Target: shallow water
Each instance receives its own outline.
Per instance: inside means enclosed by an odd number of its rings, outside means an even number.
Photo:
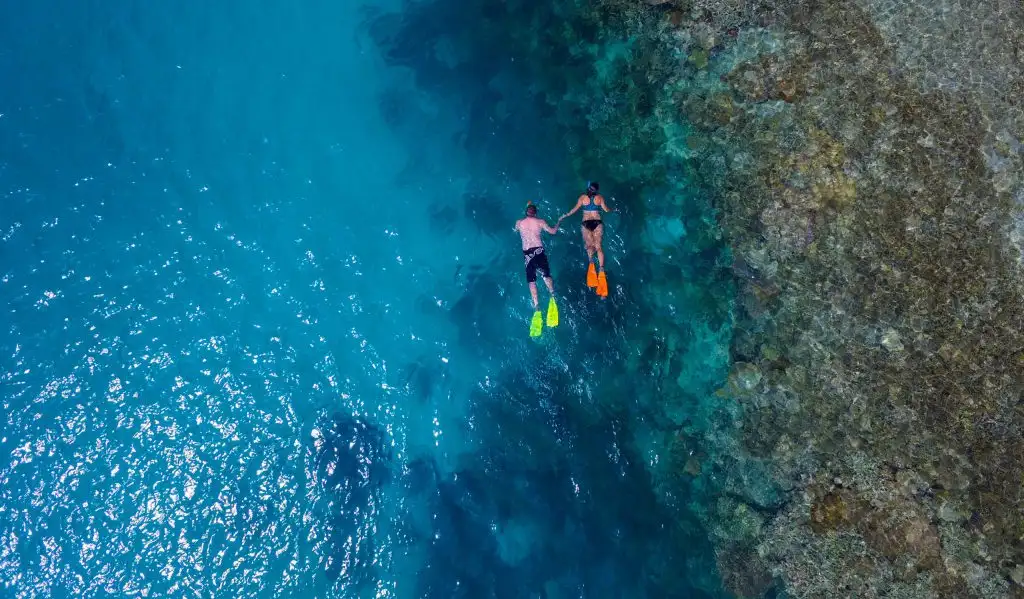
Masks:
[[[0,71],[12,85],[0,101],[0,170],[4,339],[0,341],[3,413],[0,441],[0,578],[8,597],[103,595],[263,597],[650,597],[686,589],[688,555],[705,550],[654,493],[630,423],[639,413],[608,413],[594,400],[596,374],[616,367],[630,350],[620,336],[643,315],[631,314],[629,279],[622,277],[605,303],[582,288],[583,257],[575,227],[550,243],[563,324],[534,343],[526,336],[529,308],[513,221],[532,197],[548,215],[567,208],[578,185],[566,181],[565,153],[541,142],[547,131],[494,131],[506,153],[497,157],[459,106],[441,106],[407,70],[385,65],[368,33],[393,6],[338,3],[143,6],[92,2],[52,8],[27,4],[3,8]],[[609,218],[609,269],[622,269],[628,214]],[[648,570],[654,554],[679,580],[656,579]]]

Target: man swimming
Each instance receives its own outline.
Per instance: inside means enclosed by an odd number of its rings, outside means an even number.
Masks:
[[[537,217],[537,207],[531,202],[527,204],[525,217],[517,221],[514,228],[520,234],[525,262],[525,271],[535,311],[531,325],[531,336],[538,336],[542,327],[536,280],[538,271],[552,296],[549,300],[547,323],[549,327],[558,326],[558,315],[553,296],[554,292],[550,269],[541,238],[544,231],[550,234],[557,233],[560,221],[553,228],[544,220]]]

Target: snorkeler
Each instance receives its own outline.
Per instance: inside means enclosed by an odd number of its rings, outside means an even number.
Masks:
[[[608,294],[607,281],[604,266],[604,256],[602,246],[602,241],[604,229],[600,211],[615,212],[607,204],[603,196],[599,194],[599,182],[588,182],[586,192],[579,196],[576,204],[572,210],[561,217],[560,220],[569,217],[582,208],[583,212],[581,232],[585,243],[588,259],[587,283],[588,287],[595,288],[598,295],[606,298]],[[596,271],[593,260],[595,252],[598,259],[598,267]]]
[[[541,238],[542,231],[552,234],[557,233],[560,221],[553,228],[544,220],[537,217],[537,207],[530,201],[526,208],[526,216],[515,223],[514,229],[520,233],[525,262],[525,271],[535,311],[531,322],[530,333],[531,337],[540,336],[543,325],[539,305],[536,278],[539,271],[551,295],[548,306],[547,315],[547,326],[554,327],[558,325],[558,312],[553,295],[554,291],[550,268]]]

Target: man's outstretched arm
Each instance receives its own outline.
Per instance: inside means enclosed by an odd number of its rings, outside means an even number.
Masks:
[[[557,233],[559,226],[558,222],[553,229],[546,221],[542,221],[542,225],[545,231],[546,231],[550,234],[553,234]]]

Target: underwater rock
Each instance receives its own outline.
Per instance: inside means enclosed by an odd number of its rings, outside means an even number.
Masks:
[[[684,472],[689,475],[695,477],[699,476],[701,473],[701,468],[700,461],[695,458],[691,456],[686,461],[684,465]]]
[[[760,63],[748,63],[740,64],[722,78],[739,97],[739,99],[749,102],[757,102],[767,97],[766,72]]]
[[[773,577],[760,557],[756,552],[736,546],[727,547],[716,551],[716,563],[723,580],[723,586],[737,598],[746,599],[756,599],[764,596],[773,584]]]
[[[851,509],[848,498],[844,498],[844,494],[840,492],[831,492],[812,504],[810,515],[811,528],[818,533],[833,531],[850,524],[855,512]]]
[[[780,481],[774,476],[769,461],[747,456],[734,456],[737,460],[736,466],[731,468],[723,484],[723,488],[735,493],[747,503],[763,510],[773,510],[778,508],[783,501],[783,496],[780,492]]]
[[[678,248],[686,236],[686,226],[680,218],[672,218],[664,216],[649,219],[644,225],[643,235],[641,239],[644,246],[656,253],[663,253]]]
[[[892,505],[880,510],[873,510],[868,512],[858,527],[869,547],[891,560],[900,564],[906,571],[915,573],[921,569],[930,569],[940,565],[941,545],[937,529],[917,507],[907,502]]]
[[[881,340],[881,345],[886,349],[894,353],[903,351],[904,347],[899,334],[896,330],[890,328],[883,333]]]
[[[938,510],[937,515],[941,521],[951,523],[959,523],[966,522],[970,517],[970,513],[963,510],[963,508],[956,505],[951,501],[946,500],[941,502]]]
[[[1024,587],[1024,565],[1017,564],[1011,571],[1011,580],[1019,586]]]
[[[734,364],[728,380],[728,390],[735,396],[745,396],[757,388],[762,379],[762,374],[760,369],[756,364],[743,362],[738,362]]]
[[[712,532],[717,539],[749,545],[760,538],[764,524],[764,519],[760,514],[748,505],[730,498],[723,497],[718,500],[716,510],[718,516],[716,520],[717,524]]]
[[[499,525],[495,533],[499,556],[507,564],[511,566],[517,565],[533,552],[536,541],[541,534],[530,521],[512,519],[506,521]]]
[[[691,64],[698,70],[704,69],[708,66],[709,56],[708,51],[703,48],[694,51],[689,55],[688,62]]]
[[[813,239],[811,213],[787,208],[780,205],[773,205],[765,209],[760,216],[761,223],[764,227],[767,244],[773,258],[781,261],[790,258],[793,253],[801,251],[808,246]]]
[[[648,220],[645,224],[642,239],[643,246],[659,253],[664,252],[677,247],[686,235],[686,227],[681,218],[657,217]]]

